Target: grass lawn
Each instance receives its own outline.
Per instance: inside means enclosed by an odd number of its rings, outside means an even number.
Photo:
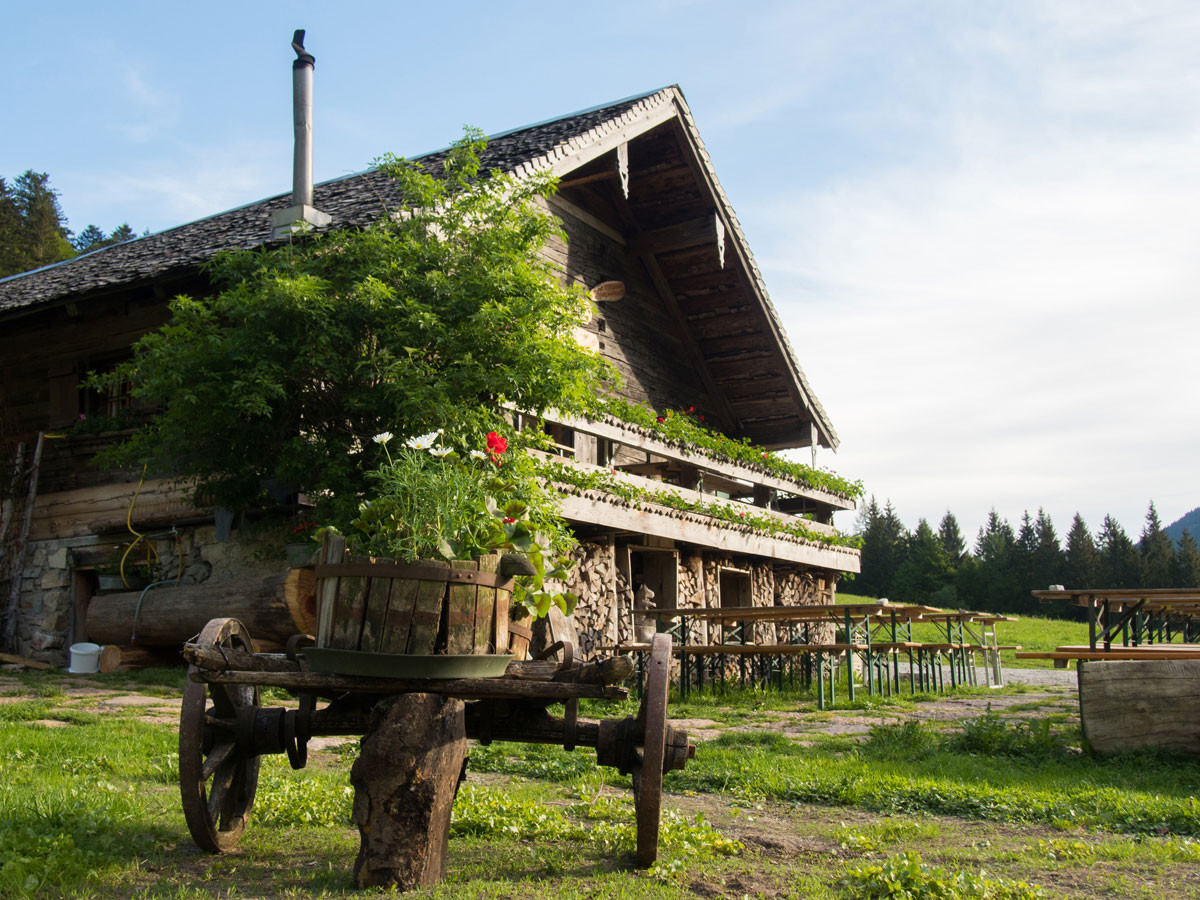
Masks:
[[[667,774],[660,861],[649,873],[632,869],[634,834],[629,779],[595,766],[592,751],[506,743],[471,748],[470,777],[456,801],[448,874],[441,885],[412,895],[431,898],[620,897],[908,898],[1200,897],[1200,765],[1193,759],[1156,753],[1099,761],[1081,752],[1074,698],[1066,689],[1014,689],[898,698],[871,698],[819,712],[811,696],[742,690],[694,695],[669,710],[700,746],[686,770]],[[175,721],[181,672],[74,679],[67,675],[0,676],[0,898],[353,897],[350,871],[359,841],[350,819],[348,772],[358,746],[352,741],[312,752],[308,769],[293,773],[282,757],[266,757],[251,822],[237,851],[217,857],[194,848],[179,808]],[[628,715],[635,706],[592,703],[580,713],[592,718]]]

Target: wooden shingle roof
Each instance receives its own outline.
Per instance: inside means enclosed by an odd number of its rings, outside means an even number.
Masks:
[[[668,123],[679,130],[693,173],[690,192],[702,194],[724,224],[730,261],[742,275],[737,302],[715,308],[743,338],[738,353],[761,357],[770,385],[757,375],[739,388],[721,386],[723,366],[745,367],[730,355],[729,344],[709,350],[702,336],[696,339],[706,368],[712,367],[719,391],[729,391],[729,406],[750,438],[772,447],[809,444],[809,429],[822,446],[837,447],[837,436],[828,417],[812,391],[785,334],[745,238],[717,177],[681,91],[674,86],[489,137],[481,166],[520,175],[547,169],[560,176],[593,162],[623,144]],[[257,247],[271,242],[271,212],[291,206],[290,192],[0,281],[0,318],[9,318],[47,305],[97,296],[193,272],[221,250]],[[401,204],[390,178],[370,170],[315,185],[313,206],[333,216],[332,228],[367,225]],[[714,325],[714,309],[681,309],[689,328],[727,330],[724,324]],[[414,158],[437,176],[447,153],[446,149]],[[681,283],[678,293],[681,308],[691,302],[688,285]],[[668,263],[663,268],[669,281],[674,279]]]

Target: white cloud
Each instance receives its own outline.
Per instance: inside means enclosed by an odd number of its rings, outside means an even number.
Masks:
[[[1200,444],[1200,416],[1196,415],[1192,345],[1200,326],[1200,262],[1194,248],[1200,229],[1200,110],[1194,109],[1194,47],[1200,20],[1191,13],[1180,22],[1132,13],[1095,18],[1090,4],[1048,20],[1029,16],[957,35],[959,44],[985,56],[963,81],[945,92],[928,129],[937,144],[878,168],[793,192],[750,211],[769,225],[755,249],[801,359],[844,442],[834,466],[894,503],[909,525],[952,509],[972,534],[992,505],[1012,521],[1043,504],[1064,532],[1077,508],[1094,529],[1109,511],[1136,533],[1150,499],[1167,522],[1200,503],[1194,451]],[[1020,85],[997,75],[1019,69]]]

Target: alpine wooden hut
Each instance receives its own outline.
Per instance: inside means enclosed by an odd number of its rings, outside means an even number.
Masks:
[[[128,355],[133,340],[166,321],[168,297],[209,289],[199,266],[221,249],[268,244],[281,211],[295,205],[291,195],[282,195],[0,281],[0,435],[6,447],[0,596],[10,652],[61,665],[73,641],[130,644],[90,608],[106,565],[139,533],[154,541],[167,567],[190,585],[248,584],[275,598],[269,576],[284,569],[283,558],[269,558],[212,509],[195,509],[182,489],[138,473],[98,471],[87,464],[97,450],[122,432],[90,433],[78,423],[126,413],[131,399],[119,385],[104,395],[79,388],[84,372],[103,370]],[[594,290],[594,316],[578,337],[622,372],[624,397],[655,410],[704,408],[712,428],[772,450],[837,448],[837,435],[796,359],[680,90],[674,86],[490,137],[482,165],[519,175],[548,169],[561,179],[559,193],[547,202],[569,237],[547,248],[564,279]],[[669,482],[684,498],[759,506],[759,511],[789,523],[802,515],[808,535],[750,528],[707,514],[625,503],[610,495],[582,492],[566,496],[564,511],[581,541],[574,588],[581,598],[575,621],[582,652],[630,638],[634,590],[645,584],[659,607],[828,602],[840,574],[859,570],[859,552],[834,541],[833,512],[854,509],[854,490],[831,490],[770,468],[682,449],[626,422],[565,420],[548,423],[564,457],[582,466],[602,465],[632,483],[658,488]],[[326,229],[368,224],[395,205],[391,181],[376,171],[316,184],[311,204],[331,219]],[[167,601],[162,589],[146,595],[139,616]],[[444,152],[418,158],[435,175]]]

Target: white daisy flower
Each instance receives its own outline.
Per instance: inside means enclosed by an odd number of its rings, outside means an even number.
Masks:
[[[480,450],[472,449],[468,454],[473,458],[484,460],[488,458],[486,453]]]
[[[412,449],[419,450],[425,450],[432,446],[433,442],[437,439],[438,435],[436,431],[410,438],[406,442],[406,446]]]
[[[384,431],[375,435],[373,439],[376,443],[385,444],[389,442],[394,436],[390,431]]]
[[[433,447],[427,452],[436,457],[444,457],[453,452],[450,448],[438,447]]]

